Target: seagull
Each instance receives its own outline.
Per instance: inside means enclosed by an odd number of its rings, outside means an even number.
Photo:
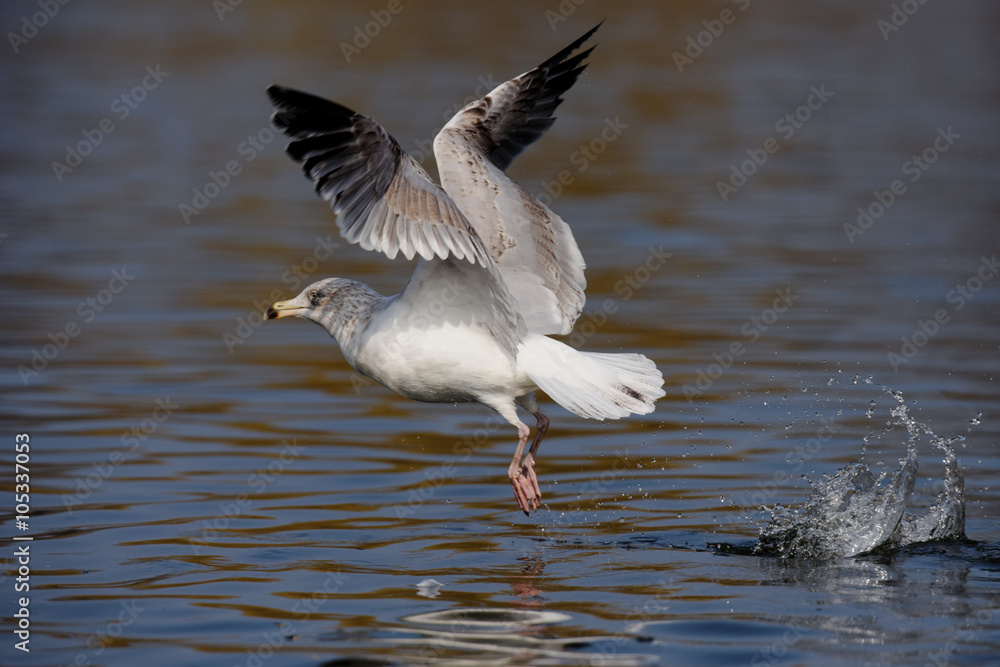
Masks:
[[[331,204],[342,237],[364,249],[417,260],[413,274],[399,295],[383,296],[365,284],[345,278],[326,278],[309,286],[293,299],[275,303],[267,309],[267,319],[295,316],[319,323],[338,343],[346,361],[361,374],[412,400],[437,403],[477,402],[491,408],[517,429],[518,444],[507,472],[518,506],[527,515],[538,509],[541,494],[535,470],[536,454],[550,424],[534,396],[539,389],[563,407],[581,417],[603,420],[653,412],[655,400],[663,396],[663,376],[652,361],[640,354],[582,352],[548,336],[569,334],[585,303],[585,263],[568,224],[504,173],[514,158],[554,123],[553,112],[586,66],[584,61],[594,47],[575,53],[601,24],[535,68],[508,81],[461,109],[437,134],[433,145],[441,186],[373,119],[326,99],[275,85],[266,90],[275,109],[271,122],[292,139],[286,151],[301,166],[320,197]],[[518,405],[536,418],[535,435],[525,456],[524,452],[532,431],[518,416]]]

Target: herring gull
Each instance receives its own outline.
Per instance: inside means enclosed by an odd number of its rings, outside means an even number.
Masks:
[[[653,362],[639,354],[581,352],[547,335],[569,334],[585,303],[585,263],[568,224],[506,175],[505,170],[514,158],[554,123],[553,112],[583,70],[592,47],[574,54],[601,24],[552,57],[462,108],[437,134],[433,145],[441,186],[375,121],[337,103],[276,85],[266,90],[274,106],[273,124],[292,139],[286,152],[301,165],[320,196],[330,203],[343,238],[390,257],[418,258],[413,275],[400,294],[386,297],[360,282],[342,278],[321,279],[290,300],[272,304],[266,315],[270,319],[296,315],[322,325],[338,343],[347,362],[357,371],[408,398],[426,402],[477,402],[492,408],[517,429],[519,439],[508,473],[518,506],[526,515],[537,508],[541,496],[534,463],[549,422],[534,399],[539,388],[557,403],[581,417],[603,420],[653,412],[655,399],[664,396],[662,375]],[[525,456],[531,429],[518,417],[518,405],[536,417],[536,434]]]

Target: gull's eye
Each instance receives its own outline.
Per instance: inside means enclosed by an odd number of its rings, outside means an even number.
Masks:
[[[319,298],[319,292],[315,291],[311,291],[308,296],[309,300],[313,303],[314,303],[318,302]]]

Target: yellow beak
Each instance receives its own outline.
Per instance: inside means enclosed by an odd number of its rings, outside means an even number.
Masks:
[[[299,315],[309,309],[300,305],[293,300],[278,302],[273,304],[267,309],[266,314],[267,319],[275,319]]]

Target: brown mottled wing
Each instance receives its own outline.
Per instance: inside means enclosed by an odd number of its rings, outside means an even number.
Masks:
[[[585,67],[583,61],[593,48],[571,55],[597,30],[597,26],[541,65],[501,85],[482,98],[467,105],[452,118],[435,139],[434,149],[444,190],[452,197],[481,237],[502,274],[530,331],[545,334],[569,334],[585,303],[585,263],[568,224],[503,173],[515,156],[553,124],[552,114],[562,100],[561,95],[571,87]]]
[[[400,252],[409,260],[417,255],[427,261],[444,260],[452,257],[481,267],[486,274],[490,299],[482,306],[489,311],[488,323],[511,356],[516,356],[518,320],[515,304],[494,261],[476,231],[446,192],[432,180],[425,170],[399,147],[398,143],[375,121],[334,102],[302,92],[273,85],[266,90],[275,108],[273,124],[293,139],[286,150],[314,183],[316,192],[330,204],[343,237],[367,250],[376,250],[393,259]]]

